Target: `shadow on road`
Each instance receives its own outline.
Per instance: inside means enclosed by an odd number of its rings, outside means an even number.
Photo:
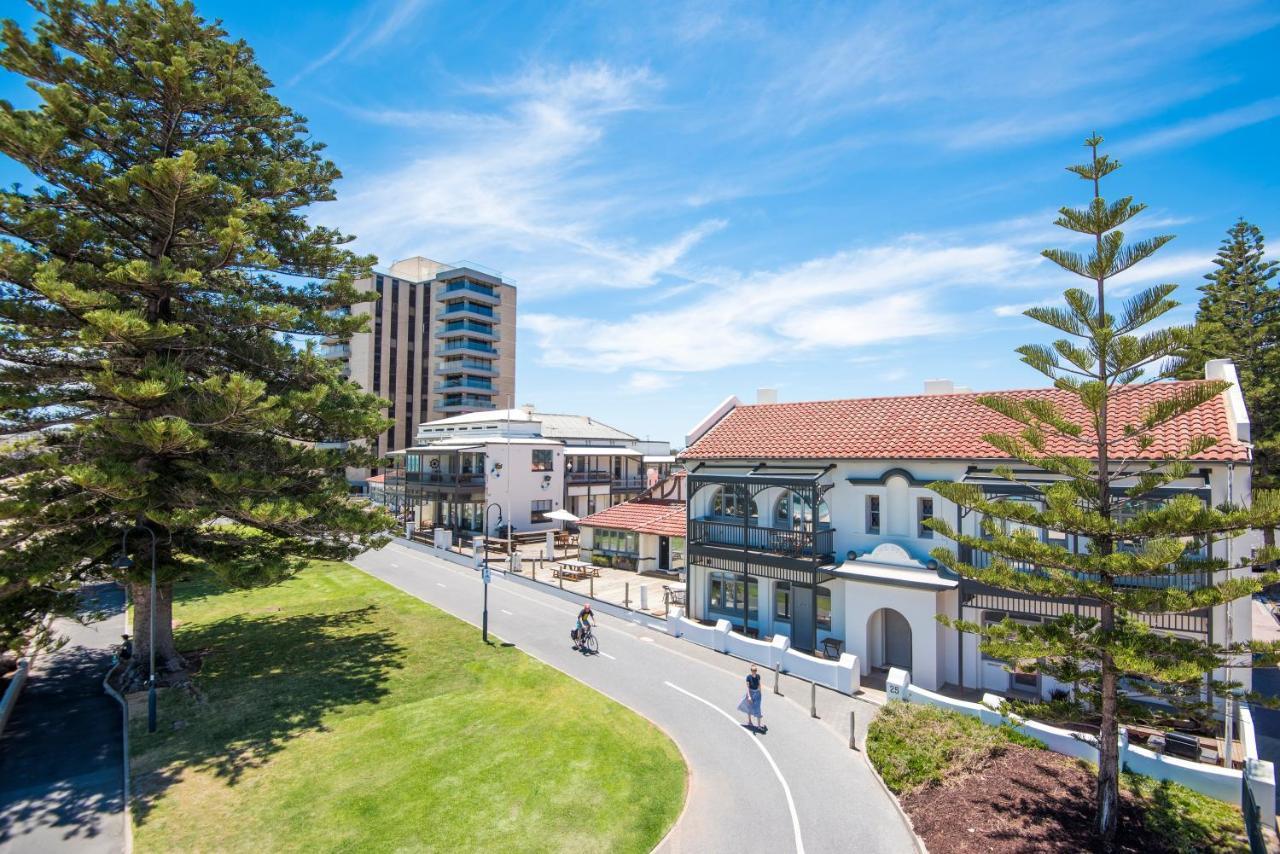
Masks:
[[[204,657],[197,683],[200,696],[175,692],[163,698],[160,731],[152,736],[136,730],[134,815],[143,822],[156,801],[184,770],[212,772],[228,785],[237,785],[245,771],[262,765],[290,741],[308,732],[323,731],[325,716],[339,707],[378,700],[387,693],[384,684],[390,671],[401,668],[404,648],[392,640],[393,632],[371,627],[372,606],[340,613],[285,616],[237,616],[181,630],[176,641],[183,651],[200,650]]]

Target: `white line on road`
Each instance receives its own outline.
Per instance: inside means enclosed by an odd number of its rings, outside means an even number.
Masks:
[[[599,652],[599,654],[611,660],[615,660],[617,659],[613,656],[607,653],[601,652]]]
[[[505,609],[500,609],[502,613],[510,616],[514,616],[513,613]]]
[[[399,568],[399,564],[394,563],[390,563],[390,566],[393,568]]]
[[[436,585],[441,588],[446,588],[446,585],[442,583],[436,581]]]
[[[744,733],[761,751],[770,765],[782,787],[790,813],[793,826],[794,837],[797,854],[804,854],[799,821],[795,805],[790,788],[773,758],[760,740],[744,731]],[[663,681],[667,686],[681,693],[706,705],[732,722],[737,729],[743,731],[741,726],[735,718],[711,702],[668,681]]]

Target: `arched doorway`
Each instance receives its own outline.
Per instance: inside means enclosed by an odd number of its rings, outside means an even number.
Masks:
[[[880,608],[871,614],[867,624],[867,647],[870,664],[875,667],[884,668],[896,667],[910,671],[912,667],[912,633],[909,621],[899,612],[891,608]]]

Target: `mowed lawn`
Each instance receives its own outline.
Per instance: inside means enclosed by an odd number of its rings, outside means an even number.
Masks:
[[[675,744],[643,718],[514,648],[482,645],[478,630],[351,567],[317,564],[281,586],[238,592],[186,584],[175,609],[180,650],[205,652],[197,684],[201,697],[170,690],[161,697],[159,732],[147,735],[144,712],[133,717],[131,741],[137,851],[434,850],[445,851],[650,851],[677,818],[685,800],[686,770]]]

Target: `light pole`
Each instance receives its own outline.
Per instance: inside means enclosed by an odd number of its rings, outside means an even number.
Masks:
[[[154,530],[147,526],[136,526],[123,533],[120,556],[112,563],[115,569],[127,571],[133,568],[134,562],[127,554],[127,543],[129,535],[135,531],[144,530],[151,535],[151,568],[149,610],[149,670],[148,711],[148,732],[155,733],[157,726],[157,707],[155,655],[155,614],[157,590],[156,559],[157,549],[157,539]]]
[[[483,597],[482,630],[482,640],[488,644],[487,628],[488,624],[488,612],[487,603],[489,568],[489,551],[486,537],[484,558]],[[502,508],[496,501],[485,507],[484,518],[486,533],[489,529],[489,511],[495,507],[498,511],[498,525],[501,526],[503,519]],[[510,550],[510,542],[508,538],[508,547]]]

